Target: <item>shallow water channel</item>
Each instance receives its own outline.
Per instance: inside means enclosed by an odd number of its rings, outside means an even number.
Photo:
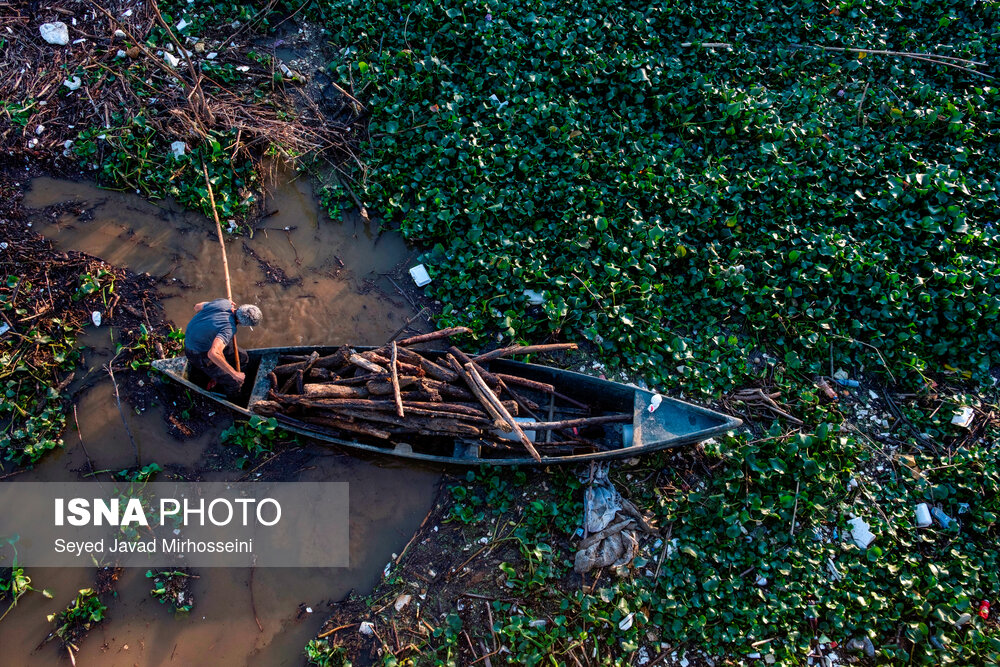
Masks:
[[[350,482],[350,568],[335,569],[257,568],[252,579],[256,621],[251,605],[251,570],[202,568],[193,587],[195,606],[190,614],[176,617],[149,595],[150,583],[142,569],[126,570],[109,605],[108,618],[89,634],[76,658],[79,665],[301,665],[303,645],[320,629],[329,602],[343,599],[352,589],[364,594],[375,585],[392,554],[401,550],[430,508],[439,474],[434,470],[387,460],[365,461],[333,449],[311,445],[309,462],[286,480]],[[291,180],[273,188],[265,209],[279,211],[265,219],[253,238],[227,243],[234,300],[259,304],[266,319],[252,332],[240,329],[240,345],[246,348],[287,344],[382,343],[415,312],[384,274],[411,255],[400,236],[389,233],[376,235],[359,219],[332,221],[318,212],[309,184]],[[89,184],[41,178],[32,181],[23,205],[34,211],[32,226],[63,250],[80,250],[136,272],[166,277],[171,283],[162,290],[166,315],[177,327],[184,327],[196,302],[226,295],[214,224],[169,202],[150,203],[134,195],[101,190]],[[73,427],[65,435],[66,448],[49,454],[32,470],[17,476],[18,481],[77,481],[88,468],[87,454],[97,469],[119,470],[134,463],[134,453],[115,405],[109,380],[87,389],[78,400],[79,436]],[[54,600],[32,592],[0,624],[0,665],[70,664],[54,642],[38,647],[51,628],[45,616],[63,608],[79,589],[93,585],[95,569],[91,568],[25,569],[36,589],[52,591]],[[220,433],[233,420],[220,412],[213,429],[185,442],[170,437],[160,407],[139,414],[125,405],[127,420],[143,460],[192,472],[205,470]],[[81,339],[85,368],[101,368],[114,352],[111,329],[89,327]],[[244,471],[200,472],[204,479],[239,479]],[[46,207],[72,202],[75,213],[50,213]]]

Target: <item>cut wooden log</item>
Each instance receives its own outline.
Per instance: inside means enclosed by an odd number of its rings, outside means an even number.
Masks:
[[[506,408],[508,412],[515,416],[518,414],[518,405],[513,401],[501,401],[502,405]],[[483,411],[481,403],[452,402],[448,405],[457,405],[475,409],[481,412]]]
[[[387,374],[388,370],[368,360],[357,354],[351,354],[348,359],[354,365],[370,373]]]
[[[324,382],[336,378],[332,374],[330,370],[321,368],[314,367],[309,370],[305,377],[305,382]]]
[[[473,364],[476,368],[478,373],[486,382],[489,387],[494,391],[499,391],[499,380],[496,375],[487,371],[481,366],[472,361],[467,355],[455,346],[450,346],[449,351],[463,367],[467,364]]]
[[[447,359],[452,368],[456,371],[479,401],[486,411],[494,420],[494,424],[497,428],[505,430],[507,425],[506,421],[500,411],[491,403],[475,381],[471,378],[469,374],[459,363],[452,354],[448,353]]]
[[[420,379],[420,385],[428,391],[437,391],[442,397],[454,400],[471,401],[476,401],[475,396],[467,390],[459,386],[425,377]],[[460,377],[455,374],[456,381]]]
[[[280,423],[306,430],[317,430],[317,426],[331,427],[340,430],[355,432],[381,439],[388,439],[392,434],[386,429],[380,429],[369,424],[359,424],[343,419],[337,419],[336,423],[308,422],[293,418],[279,412],[271,415]],[[319,443],[329,447],[330,445],[321,441]],[[265,401],[260,401],[255,408]],[[323,418],[312,417],[314,420]]]
[[[372,380],[366,383],[366,387],[369,392],[374,395],[388,395],[394,393],[394,387],[390,376],[386,378],[377,380]],[[413,386],[419,383],[421,379],[416,377],[403,376],[397,378],[397,383],[400,388]]]
[[[495,377],[509,384],[528,388],[545,393],[551,393],[561,400],[566,402],[579,408],[589,410],[589,406],[556,391],[553,385],[511,375],[507,374],[499,373]]]
[[[426,402],[441,403],[441,397],[438,393],[419,389],[421,390],[405,391],[401,392],[402,400],[406,403],[413,401],[416,402]]]
[[[513,346],[497,349],[478,356],[473,359],[476,363],[484,363],[494,359],[516,355],[524,355],[536,353],[557,351],[564,350],[574,350],[578,348],[577,344],[573,343],[559,343],[557,344],[551,344],[524,346]]]
[[[403,339],[396,342],[400,347],[404,347],[441,339],[460,334],[471,333],[471,330],[465,327],[452,327]]]
[[[390,375],[394,399],[396,406],[397,415],[404,418],[404,409],[402,399],[400,395],[400,386],[397,367],[398,361],[398,355],[397,346],[395,341],[391,341]]]
[[[363,434],[381,439],[389,439],[392,435],[390,432],[362,422],[350,421],[343,419],[310,415],[305,415],[301,419],[308,424],[345,431]]]
[[[268,416],[273,416],[281,413],[284,408],[281,403],[274,401],[262,400],[257,402],[252,406],[251,410],[257,414]]]
[[[523,409],[527,413],[537,420],[538,419],[534,412],[534,411],[540,409],[538,405],[509,388],[501,378],[500,383],[502,392],[505,392],[513,398],[515,403]]]
[[[439,403],[443,402],[443,399],[440,393],[436,388],[423,384],[423,377],[418,384],[419,390],[425,392],[430,396],[429,401]]]
[[[418,365],[423,369],[427,376],[439,381],[450,382],[455,382],[458,378],[457,374],[450,370],[426,358],[414,351],[403,348],[398,348],[399,357],[409,363]]]
[[[360,354],[359,356],[380,366],[387,368],[391,365],[390,353],[389,357],[380,350],[372,350]],[[427,373],[418,365],[402,362],[398,362],[398,372],[408,375],[422,377]]]
[[[511,375],[497,372],[496,377],[509,385],[521,386],[530,389],[543,393],[551,394],[555,392],[555,387],[553,385]]]
[[[475,437],[482,435],[482,429],[474,425],[457,421],[429,416],[410,416],[401,418],[394,414],[383,412],[372,412],[346,408],[341,410],[337,410],[337,414],[356,419],[389,424],[406,429],[411,429],[415,432],[421,430],[425,430],[456,435]]]
[[[472,406],[456,403],[441,403],[414,401],[406,401],[406,408],[422,409],[436,412],[460,414],[484,419],[488,416],[479,405]]]
[[[388,374],[373,374],[364,374],[354,377],[339,377],[335,378],[331,376],[331,379],[327,380],[324,384],[347,385],[360,385],[372,381],[388,380]]]
[[[320,357],[314,362],[313,366],[328,369],[335,368],[346,364],[351,350],[345,346],[340,348],[334,353],[324,357]],[[274,372],[279,376],[284,376],[294,372],[294,371],[304,369],[311,355],[304,361],[281,365],[275,367]]]
[[[549,422],[527,422],[520,425],[524,430],[534,430],[538,431],[551,430],[559,430],[608,423],[624,423],[633,421],[633,414],[621,413],[619,414],[607,415],[583,418]]]
[[[303,377],[305,377],[309,372],[316,364],[319,360],[320,356],[318,352],[314,351],[307,360],[302,370]]]
[[[368,389],[364,387],[355,387],[343,385],[327,384],[305,384],[302,395],[306,397],[317,398],[367,398],[369,394]]]
[[[302,370],[298,369],[290,376],[281,388],[280,393],[285,394],[289,394],[293,388],[298,389],[298,387],[302,385],[303,381],[302,379],[303,375]]]
[[[410,421],[409,418],[418,416],[432,418],[445,419],[450,421],[476,424],[488,427],[492,427],[492,421],[484,415],[470,415],[465,413],[441,411],[434,409],[429,409],[414,407],[412,403],[406,403],[406,414],[402,419],[392,411],[386,410],[359,411],[355,408],[326,407],[319,413],[325,413],[351,415],[358,419],[366,419],[372,421],[384,422],[383,416],[393,416],[397,419],[403,420],[400,425],[416,423]]]
[[[541,458],[530,439],[529,439],[513,417],[503,406],[500,400],[487,385],[477,370],[475,364],[470,362],[463,367],[465,371],[482,392],[486,399],[500,414],[509,427],[508,431],[513,431],[517,436],[520,441],[535,460],[540,462]]]

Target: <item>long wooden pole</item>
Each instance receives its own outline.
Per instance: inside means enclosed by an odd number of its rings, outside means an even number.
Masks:
[[[210,181],[206,164],[202,162],[203,173],[209,196],[211,208],[216,227],[218,241],[220,245],[224,270],[227,299],[232,303],[232,297],[231,282],[229,273],[227,256],[221,227],[221,223],[216,208],[213,190]],[[235,368],[237,372],[241,372],[238,346],[236,336],[236,332],[234,330],[232,342],[233,341],[235,360]]]

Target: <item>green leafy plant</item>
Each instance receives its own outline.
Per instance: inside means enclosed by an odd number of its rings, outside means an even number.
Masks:
[[[239,447],[245,451],[247,455],[238,459],[237,464],[240,468],[244,467],[250,460],[262,454],[271,452],[281,438],[277,420],[273,417],[265,418],[258,415],[253,415],[245,422],[238,422],[224,431],[220,436],[223,444]]]
[[[19,127],[24,128],[28,125],[30,119],[37,107],[34,100],[28,100],[22,103],[7,101],[0,102],[0,110],[8,119],[10,123]]]
[[[99,294],[105,306],[107,306],[108,299],[114,294],[115,275],[105,269],[99,269],[95,274],[90,273],[82,274],[79,278],[80,284],[72,298],[73,301],[81,301],[94,294]]]
[[[117,476],[134,484],[144,484],[152,480],[153,476],[157,473],[163,471],[163,468],[158,464],[154,462],[137,469],[125,469],[118,472]]]
[[[153,580],[153,587],[149,594],[161,603],[170,605],[173,612],[178,613],[189,613],[193,607],[194,602],[188,586],[191,575],[184,571],[158,571],[148,570],[144,576]]]
[[[309,665],[314,665],[317,667],[351,667],[352,663],[346,656],[346,650],[342,647],[330,645],[328,640],[321,640],[315,639],[309,641],[306,645],[304,653]]]
[[[992,256],[1000,198],[993,178],[1000,151],[991,137],[1000,88],[959,69],[891,57],[833,54],[797,44],[837,44],[906,49],[907,45],[963,44],[962,57],[981,60],[988,56],[979,31],[990,11],[965,7],[942,29],[937,6],[894,14],[885,2],[828,13],[802,3],[777,16],[764,4],[683,4],[655,10],[635,4],[543,2],[524,7],[495,1],[473,8],[417,1],[402,22],[381,4],[324,3],[328,28],[338,43],[354,45],[345,61],[329,68],[343,81],[364,81],[372,96],[370,167],[364,179],[366,203],[398,225],[407,238],[429,249],[424,258],[435,278],[427,290],[445,304],[441,325],[461,324],[527,338],[561,334],[591,341],[609,358],[666,385],[684,384],[690,392],[716,396],[740,384],[749,350],[763,344],[778,351],[792,371],[818,371],[832,346],[836,362],[911,369],[901,380],[919,383],[918,371],[947,363],[980,376],[1000,359],[995,323],[1000,315],[1000,285]],[[525,287],[545,291],[548,299],[538,310],[526,307]]]
[[[103,187],[133,189],[153,198],[173,197],[182,205],[201,211],[208,217],[213,216],[201,164],[207,165],[219,216],[226,219],[244,216],[256,200],[254,190],[259,184],[258,175],[249,160],[237,160],[223,147],[233,144],[236,138],[236,130],[225,132],[212,131],[203,141],[191,144],[182,155],[175,155],[165,140],[142,115],[129,116],[114,114],[112,128],[95,127],[82,130],[73,146],[74,154],[86,164],[93,165],[98,170],[99,180]]]
[[[95,625],[104,619],[107,608],[100,600],[98,595],[91,587],[79,591],[73,602],[65,609],[47,617],[48,621],[55,624],[54,635],[59,637],[67,645],[75,643]]]

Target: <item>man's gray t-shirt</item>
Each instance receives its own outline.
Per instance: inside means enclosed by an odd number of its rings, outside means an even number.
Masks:
[[[187,350],[196,353],[205,353],[209,351],[215,338],[220,337],[227,347],[235,332],[237,324],[231,303],[228,299],[222,298],[206,303],[202,308],[188,323],[185,334],[185,346]]]

